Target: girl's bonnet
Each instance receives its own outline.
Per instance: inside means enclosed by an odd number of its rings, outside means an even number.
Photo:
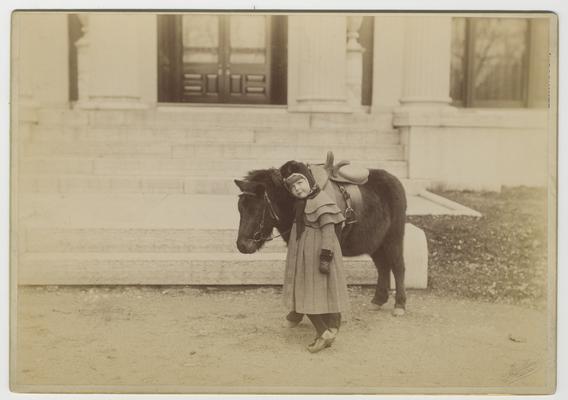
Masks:
[[[314,193],[317,189],[317,185],[313,176],[306,164],[296,161],[292,160],[285,163],[280,169],[280,173],[283,179],[286,189],[290,191],[290,185],[291,185],[298,180],[303,178],[303,179],[307,180],[311,189],[311,193]]]

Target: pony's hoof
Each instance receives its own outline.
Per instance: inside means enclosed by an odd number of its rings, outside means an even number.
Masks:
[[[405,309],[401,308],[394,308],[393,312],[392,313],[393,316],[398,317],[404,316],[405,312]]]
[[[374,303],[370,303],[368,307],[369,310],[374,311],[380,311],[382,309],[382,305],[379,305]]]

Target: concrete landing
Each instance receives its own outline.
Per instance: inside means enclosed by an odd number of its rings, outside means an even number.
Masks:
[[[270,242],[258,253],[251,255],[239,254],[235,245],[239,222],[236,196],[232,195],[98,194],[34,194],[21,196],[19,200],[18,249],[18,283],[25,285],[67,285],[158,284],[218,285],[222,284],[277,285],[282,283],[286,248],[281,238]],[[428,253],[424,232],[411,224],[407,224],[405,239],[406,285],[410,288],[427,288]],[[440,214],[463,215],[480,215],[475,211],[423,190],[418,194],[408,196],[408,215]],[[344,257],[348,283],[358,285],[375,284],[377,272],[369,256]]]
[[[237,208],[237,196],[233,195],[130,194],[34,194],[20,196],[20,222],[27,227],[59,227],[76,228],[80,227],[99,228],[137,228],[141,227],[199,229],[227,229],[239,227],[239,214]],[[478,212],[430,192],[424,191],[417,194],[407,196],[408,206],[407,215],[458,215],[481,216]]]

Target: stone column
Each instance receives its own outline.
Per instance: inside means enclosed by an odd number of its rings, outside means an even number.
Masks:
[[[404,45],[404,80],[402,97],[399,102],[404,106],[447,106],[451,101],[450,94],[451,23],[451,16],[433,16],[427,15],[425,16],[414,16],[406,18],[406,29]]]
[[[405,17],[405,36],[404,40],[402,96],[400,100],[401,106],[394,110],[393,125],[401,130],[401,140],[404,145],[408,167],[408,178],[413,179],[434,179],[431,175],[433,160],[438,160],[441,155],[437,152],[440,150],[437,132],[442,136],[442,131],[438,131],[448,113],[452,113],[456,111],[450,104],[451,17],[442,15],[424,15]]]
[[[363,54],[365,50],[358,41],[359,33],[363,20],[363,16],[347,16],[347,78],[347,100],[349,104],[354,110],[361,109],[362,101],[363,58]]]
[[[13,114],[14,121],[28,121],[33,122],[37,120],[37,114],[36,110],[38,105],[34,93],[35,80],[34,71],[34,53],[35,41],[30,28],[29,19],[26,14],[16,14],[13,19],[13,60],[12,58],[13,72],[12,79],[13,85],[12,100],[14,106],[13,110]]]
[[[289,20],[289,85],[288,90],[290,111],[317,112],[351,112],[347,102],[346,79],[346,16],[326,15],[290,15]]]
[[[68,105],[69,95],[68,52],[68,37],[67,14],[59,13],[29,13],[16,13],[14,17],[15,37],[15,46],[14,51],[16,67],[14,72],[18,78],[16,83],[18,100],[28,104],[45,107],[64,107]]]
[[[374,17],[374,31],[373,70],[372,113],[392,112],[392,110],[400,105],[399,101],[402,95],[404,56],[405,26],[405,16],[380,15]]]
[[[119,13],[91,13],[87,15],[86,34],[78,41],[79,99],[78,106],[85,108],[114,108],[118,109],[145,108],[149,103],[156,101],[148,87],[156,86],[157,77],[152,68],[156,63],[157,52],[156,45],[155,15]]]
[[[395,109],[393,123],[394,127],[439,126],[442,117],[448,113],[453,113],[457,110],[449,105],[451,101],[450,94],[451,30],[452,25],[450,16],[440,15],[425,15],[405,17],[402,96],[399,101],[401,106]]]

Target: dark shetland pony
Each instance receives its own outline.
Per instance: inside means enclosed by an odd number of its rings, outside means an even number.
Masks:
[[[378,271],[378,279],[372,303],[378,308],[388,301],[390,285],[390,273],[392,269],[396,286],[394,315],[404,315],[406,299],[404,280],[405,276],[405,267],[403,257],[403,242],[406,217],[406,198],[403,186],[397,178],[384,170],[371,169],[368,182],[361,187],[363,207],[358,213],[357,221],[347,236],[342,238],[341,248],[344,256],[353,256],[367,254],[371,256]],[[260,250],[266,241],[271,239],[271,234],[274,227],[278,230],[284,240],[288,243],[293,220],[293,207],[294,199],[284,186],[278,169],[253,170],[242,180],[234,180],[242,192],[239,197],[238,206],[240,221],[237,243],[238,250],[242,253],[250,254]]]

